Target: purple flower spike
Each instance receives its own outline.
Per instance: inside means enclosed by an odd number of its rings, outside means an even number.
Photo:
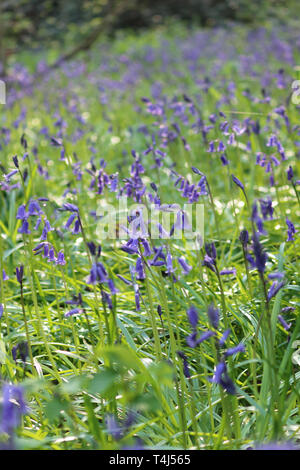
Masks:
[[[63,206],[63,210],[67,211],[74,212],[78,213],[79,211],[78,207],[76,205],[69,203],[64,203]]]
[[[188,320],[192,328],[196,328],[198,323],[198,312],[195,306],[194,307],[193,305],[189,307],[187,311]]]
[[[73,213],[68,219],[64,227],[65,229],[69,229],[76,217],[76,214]]]
[[[213,383],[215,383],[221,385],[224,390],[228,393],[232,395],[234,395],[236,392],[235,386],[233,382],[228,375],[227,372],[226,364],[223,362],[221,362],[216,365],[215,373],[212,379],[209,380]]]
[[[231,332],[231,331],[232,330],[229,329],[225,330],[222,336],[219,341],[220,348],[221,347],[223,347]]]
[[[18,233],[25,234],[29,234],[32,232],[29,229],[29,224],[27,220],[28,219],[24,219],[22,223],[22,226],[18,229]]]
[[[191,376],[189,369],[188,361],[186,355],[181,351],[177,351],[178,356],[182,359],[183,363],[183,372],[186,378],[190,378]]]
[[[2,412],[2,417],[0,427],[0,432],[6,433],[12,436],[14,430],[20,425],[21,416],[27,413],[27,407],[25,402],[23,389],[22,387],[9,384],[5,384],[2,391],[3,395]]]
[[[296,232],[296,230],[293,223],[287,218],[286,219],[286,223],[288,228],[287,232],[288,236],[287,241],[294,241],[294,235]]]
[[[223,166],[225,166],[229,165],[229,161],[226,156],[225,153],[221,155],[220,158]]]
[[[289,306],[282,308],[281,312],[284,313],[289,313],[295,310],[295,307]]]
[[[145,279],[145,273],[142,259],[143,258],[139,257],[136,262],[136,279],[141,280]]]
[[[288,331],[290,329],[291,325],[291,323],[288,324],[282,316],[283,315],[278,315],[278,319],[282,325],[285,330]]]
[[[24,268],[24,267],[22,264],[19,269],[19,267],[16,267],[16,274],[17,280],[21,286],[23,282]]]
[[[108,279],[108,286],[112,295],[116,295],[119,292],[117,288],[116,288],[112,279]]]
[[[273,272],[275,273],[270,273],[268,276],[268,278],[272,280],[275,279],[279,280],[284,278],[284,273],[280,272]]]
[[[117,274],[117,277],[122,280],[125,284],[131,286],[132,284],[132,282],[122,276],[123,275]]]
[[[220,312],[219,311],[217,308],[216,309],[212,303],[208,308],[208,316],[210,324],[216,329],[218,328]]]
[[[12,156],[13,162],[16,168],[19,169],[19,164],[17,156],[13,156],[13,158]]]
[[[192,170],[195,174],[203,176],[203,174],[199,169],[195,167],[191,167]]]
[[[115,418],[114,415],[110,414],[106,416],[106,421],[107,431],[115,440],[119,440],[121,439],[123,435],[121,427],[120,427]]]
[[[22,220],[26,218],[27,214],[26,216],[26,209],[25,205],[21,205],[18,209],[17,212],[16,219]]]
[[[232,269],[224,269],[220,271],[220,275],[236,275],[236,269],[234,268]]]
[[[28,215],[31,216],[39,215],[41,213],[41,209],[39,205],[36,201],[32,200],[29,202],[28,209]]]
[[[232,179],[235,184],[244,192],[244,186],[242,182],[236,177],[232,174],[231,175]]]
[[[278,282],[279,281],[274,281],[274,282],[271,286],[268,292],[267,298],[269,302],[279,291],[285,284],[285,282],[284,281]]]
[[[78,308],[76,308],[71,310],[67,312],[66,312],[64,316],[67,317],[73,316],[73,315],[77,314],[82,313],[83,310]]]
[[[49,251],[48,263],[49,262],[56,262],[55,253],[54,249],[52,246]]]
[[[188,265],[188,264],[184,258],[179,256],[178,261],[181,266],[183,270],[184,275],[185,274],[187,274],[191,271],[192,267]]]
[[[262,246],[260,243],[258,234],[254,232],[253,237],[253,252],[256,260],[250,259],[249,260],[254,268],[255,266],[257,270],[262,274],[265,270],[267,258],[267,254],[263,251]]]
[[[225,351],[225,355],[226,357],[234,355],[240,352],[245,352],[245,347],[242,343],[232,348],[230,348]]]
[[[294,175],[293,170],[291,166],[290,165],[287,171],[287,177],[288,181],[291,181],[292,180]]]
[[[73,227],[72,233],[75,234],[79,234],[81,231],[81,227],[79,218],[77,218],[75,222],[74,229]]]

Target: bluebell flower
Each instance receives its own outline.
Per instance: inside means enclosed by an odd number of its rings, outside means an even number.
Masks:
[[[220,312],[218,308],[217,308],[212,304],[210,304],[210,305],[207,312],[209,321],[213,328],[217,329],[219,324]]]
[[[166,268],[167,266],[166,272],[167,274],[171,274],[176,271],[176,268],[173,267],[173,260],[172,256],[170,252],[167,253],[166,262]]]
[[[123,277],[122,275],[118,274],[117,273],[117,277],[123,281],[126,285],[130,285],[131,286],[132,284],[133,283],[129,280]]]
[[[232,179],[235,184],[244,192],[244,186],[242,182],[236,177],[232,174],[231,175]]]
[[[280,272],[273,272],[275,273],[270,273],[268,276],[268,278],[272,280],[275,279],[279,280],[284,278],[284,273]]]
[[[48,262],[56,262],[55,253],[54,248],[51,246],[50,250],[49,248]]]
[[[5,181],[9,183],[11,178],[16,174],[18,173],[18,170],[16,169],[14,170],[13,170],[7,174],[5,176],[4,174]]]
[[[136,263],[136,268],[135,266],[136,272],[136,279],[140,280],[144,280],[146,276],[145,273],[142,258],[140,257],[138,257]]]
[[[73,227],[72,233],[75,234],[79,234],[81,231],[81,226],[79,218],[77,218],[75,222],[74,229]]]
[[[20,206],[17,211],[16,219],[23,220],[26,218],[27,218],[26,210],[26,206],[24,204]]]
[[[61,251],[60,251],[57,256],[56,264],[61,265],[65,265],[66,263],[64,256],[64,253]]]
[[[267,296],[269,302],[279,291],[285,284],[285,282],[284,281],[278,282],[279,281],[274,281],[269,290]]]
[[[16,274],[17,280],[22,286],[23,280],[24,270],[24,266],[22,265],[19,266],[21,267],[16,267]]]
[[[226,329],[223,334],[219,341],[219,346],[222,347],[226,344],[225,343],[229,336],[231,332],[231,330],[230,329]]]
[[[71,310],[67,312],[66,312],[64,316],[67,317],[72,316],[76,314],[82,313],[83,311],[83,310],[79,308],[75,308]]]
[[[268,219],[268,215],[271,220],[273,218],[273,214],[274,210],[272,206],[272,202],[271,198],[267,198],[269,199],[260,199],[261,213],[262,211],[263,218],[264,220]]]
[[[68,219],[64,227],[65,229],[69,229],[76,217],[76,214],[74,213],[72,213]]]
[[[137,311],[140,311],[140,293],[138,285],[135,282],[134,286],[134,290],[135,302]]]
[[[33,200],[31,200],[29,201],[28,210],[28,214],[29,216],[33,216],[41,214],[41,209],[37,201]]]
[[[199,318],[198,317],[198,312],[195,306],[191,305],[187,310],[187,314],[188,320],[192,328],[196,328],[198,323]]]
[[[205,255],[203,261],[203,265],[207,267],[211,270],[216,273],[215,262],[215,260],[206,254]]]
[[[187,356],[181,351],[177,351],[178,356],[182,359],[183,363],[183,371],[184,375],[186,378],[190,378],[191,376],[189,368],[188,359],[187,361]]]
[[[107,282],[108,284],[108,286],[112,295],[116,295],[119,291],[115,286],[113,280],[109,278]]]
[[[293,223],[287,218],[286,219],[286,223],[288,228],[287,232],[288,236],[287,241],[294,241],[294,235],[296,232],[296,230]]]
[[[227,357],[234,355],[240,352],[245,352],[245,348],[244,344],[240,344],[234,347],[230,348],[225,351],[224,356]]]
[[[215,245],[214,243],[208,243],[206,244],[205,245],[205,250],[208,256],[214,260],[215,262],[217,255]]]
[[[106,416],[106,421],[107,431],[115,440],[119,440],[123,437],[123,433],[121,428],[117,422],[114,416],[115,415],[109,414],[107,415]]]
[[[218,147],[217,151],[220,152],[222,152],[226,150],[226,147],[222,141],[219,141]]]
[[[157,308],[157,312],[161,319],[162,315],[162,309],[160,304],[158,304]]]
[[[291,323],[288,324],[285,320],[282,315],[279,314],[278,317],[278,319],[282,325],[285,330],[288,331],[290,329],[291,325]]]
[[[289,306],[282,308],[281,312],[284,313],[289,313],[295,310],[295,307]]]
[[[246,249],[249,239],[249,234],[247,230],[245,229],[240,232],[239,239],[243,246],[245,250]]]
[[[227,369],[225,362],[221,361],[216,365],[214,376],[210,379],[209,380],[213,383],[215,383],[221,385],[224,390],[228,393],[232,395],[234,395],[236,392],[235,386],[231,378],[228,376]]]
[[[208,339],[213,336],[215,336],[215,333],[210,330],[208,330],[202,333],[199,338],[197,337],[198,333],[197,333],[196,329],[186,338],[186,342],[189,347],[194,348],[195,348],[200,344]]]
[[[220,157],[221,161],[223,166],[225,166],[229,165],[229,160],[227,158],[225,153],[223,153]]]
[[[15,345],[12,349],[12,356],[15,362],[17,359],[18,354],[20,358],[25,365],[25,363],[29,353],[28,344],[26,341],[18,343],[16,346]]]
[[[42,221],[41,217],[38,217],[36,221],[36,223],[34,229],[34,230],[38,230]]]
[[[48,258],[49,254],[49,244],[45,244],[44,247],[43,252],[43,256],[44,258]]]
[[[250,261],[251,265],[257,269],[262,274],[265,270],[267,258],[267,254],[264,252],[257,233],[253,233],[253,241],[252,248],[254,256],[254,258],[249,255],[247,255],[247,259]]]
[[[236,269],[234,268],[232,269],[224,269],[220,271],[220,275],[236,275]]]
[[[184,258],[179,256],[178,261],[181,266],[183,270],[183,273],[187,275],[191,271],[192,267],[189,265],[188,264]]]
[[[209,142],[209,147],[207,151],[207,152],[211,153],[215,152],[215,150],[214,141],[210,141],[212,142]]]
[[[8,384],[4,384],[2,391],[3,396],[2,405],[2,411],[0,429],[2,432],[7,434],[11,436],[16,428],[20,425],[21,416],[27,413],[27,407],[25,401],[23,389],[21,386],[19,386]]]
[[[12,156],[13,162],[16,168],[19,169],[19,165],[18,158],[17,156],[13,156],[13,158]]]
[[[291,181],[292,180],[294,175],[293,170],[291,166],[290,165],[287,171],[287,177],[288,181]]]
[[[79,212],[79,210],[77,206],[73,204],[69,203],[64,203],[62,207],[63,210],[77,213]]]

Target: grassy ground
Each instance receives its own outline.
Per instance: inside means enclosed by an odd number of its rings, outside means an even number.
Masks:
[[[168,33],[160,30],[98,43],[86,58],[67,64],[32,83],[33,68],[43,69],[44,61],[24,53],[10,71],[20,85],[8,86],[8,104],[1,107],[0,159],[1,165],[0,228],[1,297],[0,348],[2,400],[1,439],[3,448],[42,449],[116,449],[131,448],[244,449],[268,442],[287,441],[299,442],[299,331],[299,196],[297,189],[299,174],[299,108],[291,84],[297,77],[300,42],[295,28],[186,31],[178,26]],[[128,240],[100,240],[100,227],[113,207],[117,208],[120,195],[128,195],[128,206],[154,203],[161,214],[166,204],[204,204],[204,244],[201,249],[192,249],[188,239],[148,239],[141,237],[128,247]]]

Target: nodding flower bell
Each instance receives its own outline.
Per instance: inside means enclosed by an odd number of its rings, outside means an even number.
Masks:
[[[244,192],[244,188],[245,189],[243,184],[236,176],[232,174],[231,176],[234,183]]]
[[[20,267],[16,267],[16,273],[17,281],[18,281],[21,286],[23,282],[24,269],[24,267],[22,264]]]
[[[231,378],[228,376],[227,369],[225,362],[221,361],[216,365],[214,376],[210,379],[209,380],[213,383],[215,383],[221,385],[224,390],[228,393],[232,395],[236,394],[236,389],[234,384]]]
[[[177,351],[178,356],[182,359],[183,363],[183,371],[184,375],[186,378],[190,378],[191,376],[189,369],[189,367],[187,357],[182,351]]]
[[[196,307],[192,305],[187,309],[187,314],[188,320],[192,328],[195,329],[197,326],[199,318],[198,317],[198,312]]]
[[[287,232],[288,236],[287,241],[294,241],[294,235],[296,232],[296,230],[293,223],[287,218],[286,219],[286,223],[288,228]]]
[[[213,328],[217,329],[219,324],[220,313],[218,308],[217,308],[212,304],[210,304],[207,312],[209,321]]]

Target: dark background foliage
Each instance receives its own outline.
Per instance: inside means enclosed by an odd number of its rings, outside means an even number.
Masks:
[[[227,21],[256,22],[271,15],[275,15],[295,2],[283,0],[180,0],[74,0],[70,1],[60,0],[1,0],[0,5],[2,35],[8,38],[12,38],[20,43],[49,40],[65,33],[76,26],[79,37],[88,30],[109,18],[109,34],[120,28],[140,29],[167,22],[173,19],[178,19],[207,26],[223,23]]]
[[[199,25],[207,27],[219,25],[229,25],[233,22],[257,24],[265,23],[275,18],[281,23],[290,16],[295,18],[300,12],[300,2],[295,0],[117,0],[0,0],[0,75],[5,75],[8,61],[19,52],[25,50],[48,50],[53,49],[64,52],[54,65],[74,57],[78,52],[88,50],[100,35],[113,36],[120,30],[128,30],[138,31],[144,28],[165,26],[180,21],[190,25]]]

